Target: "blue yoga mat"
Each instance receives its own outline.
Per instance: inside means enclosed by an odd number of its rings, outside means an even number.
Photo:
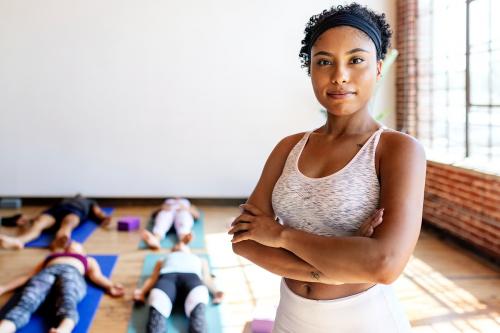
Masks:
[[[146,332],[146,327],[149,310],[149,305],[135,304],[129,324],[127,333],[142,333]],[[170,317],[167,321],[167,333],[188,333],[188,321],[185,315],[183,306],[176,303]],[[222,332],[222,327],[219,306],[211,304],[208,304],[206,311],[206,315],[208,326],[208,332],[212,332],[217,333]],[[164,255],[158,254],[150,254],[145,257],[139,285],[142,285],[145,279],[150,276],[157,261],[165,256]],[[206,259],[210,262],[208,255],[204,254],[199,256]]]
[[[189,247],[196,249],[201,249],[205,248],[205,242],[204,219],[204,213],[200,211],[200,215],[199,219],[195,220],[192,231],[195,238],[189,243]],[[172,248],[178,241],[178,239],[173,226],[172,227],[164,239],[160,243],[162,248]],[[147,249],[148,247],[142,239],[139,244],[139,249]],[[152,231],[154,219],[151,219],[148,224],[147,230]]]
[[[97,310],[101,297],[104,291],[91,283],[87,281],[87,293],[83,300],[78,305],[78,310],[80,317],[80,319],[72,333],[87,333]],[[50,323],[43,318],[52,318],[54,311],[53,306],[45,303],[33,314],[28,324],[16,332],[21,333],[33,333],[48,332],[50,328]],[[116,263],[118,256],[114,255],[91,255],[99,264],[104,275],[110,277],[112,271]],[[0,312],[0,318],[2,318],[21,296],[21,292],[16,292],[14,296],[11,298]]]
[[[85,242],[88,237],[92,234],[99,225],[96,221],[90,220],[83,221],[73,230],[71,238],[76,241],[81,243]],[[53,239],[55,234],[53,230],[46,230],[36,239],[27,243],[24,247],[39,248],[44,248],[49,247]],[[102,208],[103,211],[108,215],[112,214],[114,208]]]

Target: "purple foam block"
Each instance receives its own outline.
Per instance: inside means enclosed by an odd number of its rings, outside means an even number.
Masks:
[[[251,324],[251,329],[252,333],[271,333],[272,331],[273,325],[273,321],[271,320],[258,319],[254,319]]]
[[[118,230],[123,231],[128,231],[135,230],[139,229],[140,225],[140,217],[128,216],[127,217],[123,217],[118,220]]]

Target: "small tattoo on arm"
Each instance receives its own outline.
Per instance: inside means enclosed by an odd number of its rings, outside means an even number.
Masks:
[[[316,271],[312,271],[311,274],[312,278],[316,279],[314,280],[319,280],[320,278],[320,273]]]

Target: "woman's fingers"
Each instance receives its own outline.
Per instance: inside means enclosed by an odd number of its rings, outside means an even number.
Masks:
[[[250,223],[247,223],[241,222],[232,227],[228,232],[228,234],[234,234],[238,232],[246,231],[250,230],[251,226]]]
[[[364,236],[367,229],[372,223],[372,220],[373,216],[372,216],[364,222],[363,223],[359,228],[357,232],[355,233],[358,235]]]
[[[231,226],[234,226],[242,222],[254,222],[256,217],[252,215],[246,214],[242,214],[236,218],[232,223]]]
[[[383,218],[381,215],[377,220],[372,223],[371,226],[374,228],[381,224],[383,220]]]
[[[380,209],[374,214],[366,221],[368,225],[372,225],[376,223],[378,223],[379,219],[383,217],[383,209]]]
[[[383,212],[384,210],[382,209],[377,210],[374,214],[373,214],[369,220],[372,222],[376,221],[381,216],[383,216]]]
[[[384,210],[383,208],[378,210],[363,223],[360,227],[356,233],[356,235],[365,237],[369,237],[373,234],[375,227],[376,227],[382,223],[383,219],[383,214]]]
[[[251,204],[243,204],[239,207],[245,211],[247,211],[256,216],[259,215],[264,215],[262,211],[253,205]]]
[[[231,241],[233,243],[237,243],[242,241],[251,239],[250,235],[251,237],[250,231],[246,232],[244,232],[237,234],[234,235]]]
[[[365,225],[359,230],[358,235],[365,237],[369,237],[371,234],[369,234],[369,232],[370,224],[367,224]]]

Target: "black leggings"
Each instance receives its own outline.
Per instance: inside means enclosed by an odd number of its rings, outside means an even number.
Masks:
[[[164,293],[170,300],[172,307],[175,302],[188,304],[189,302],[194,306],[189,315],[189,333],[203,333],[207,332],[206,315],[205,317],[206,307],[205,302],[208,301],[208,292],[202,282],[198,275],[191,273],[167,273],[160,276],[153,289],[160,290],[160,293]],[[147,333],[163,333],[167,332],[166,319],[154,306],[151,305],[148,319],[147,328]],[[196,294],[195,288],[202,288],[202,294]],[[203,296],[203,288],[205,288],[205,297],[205,301]]]

